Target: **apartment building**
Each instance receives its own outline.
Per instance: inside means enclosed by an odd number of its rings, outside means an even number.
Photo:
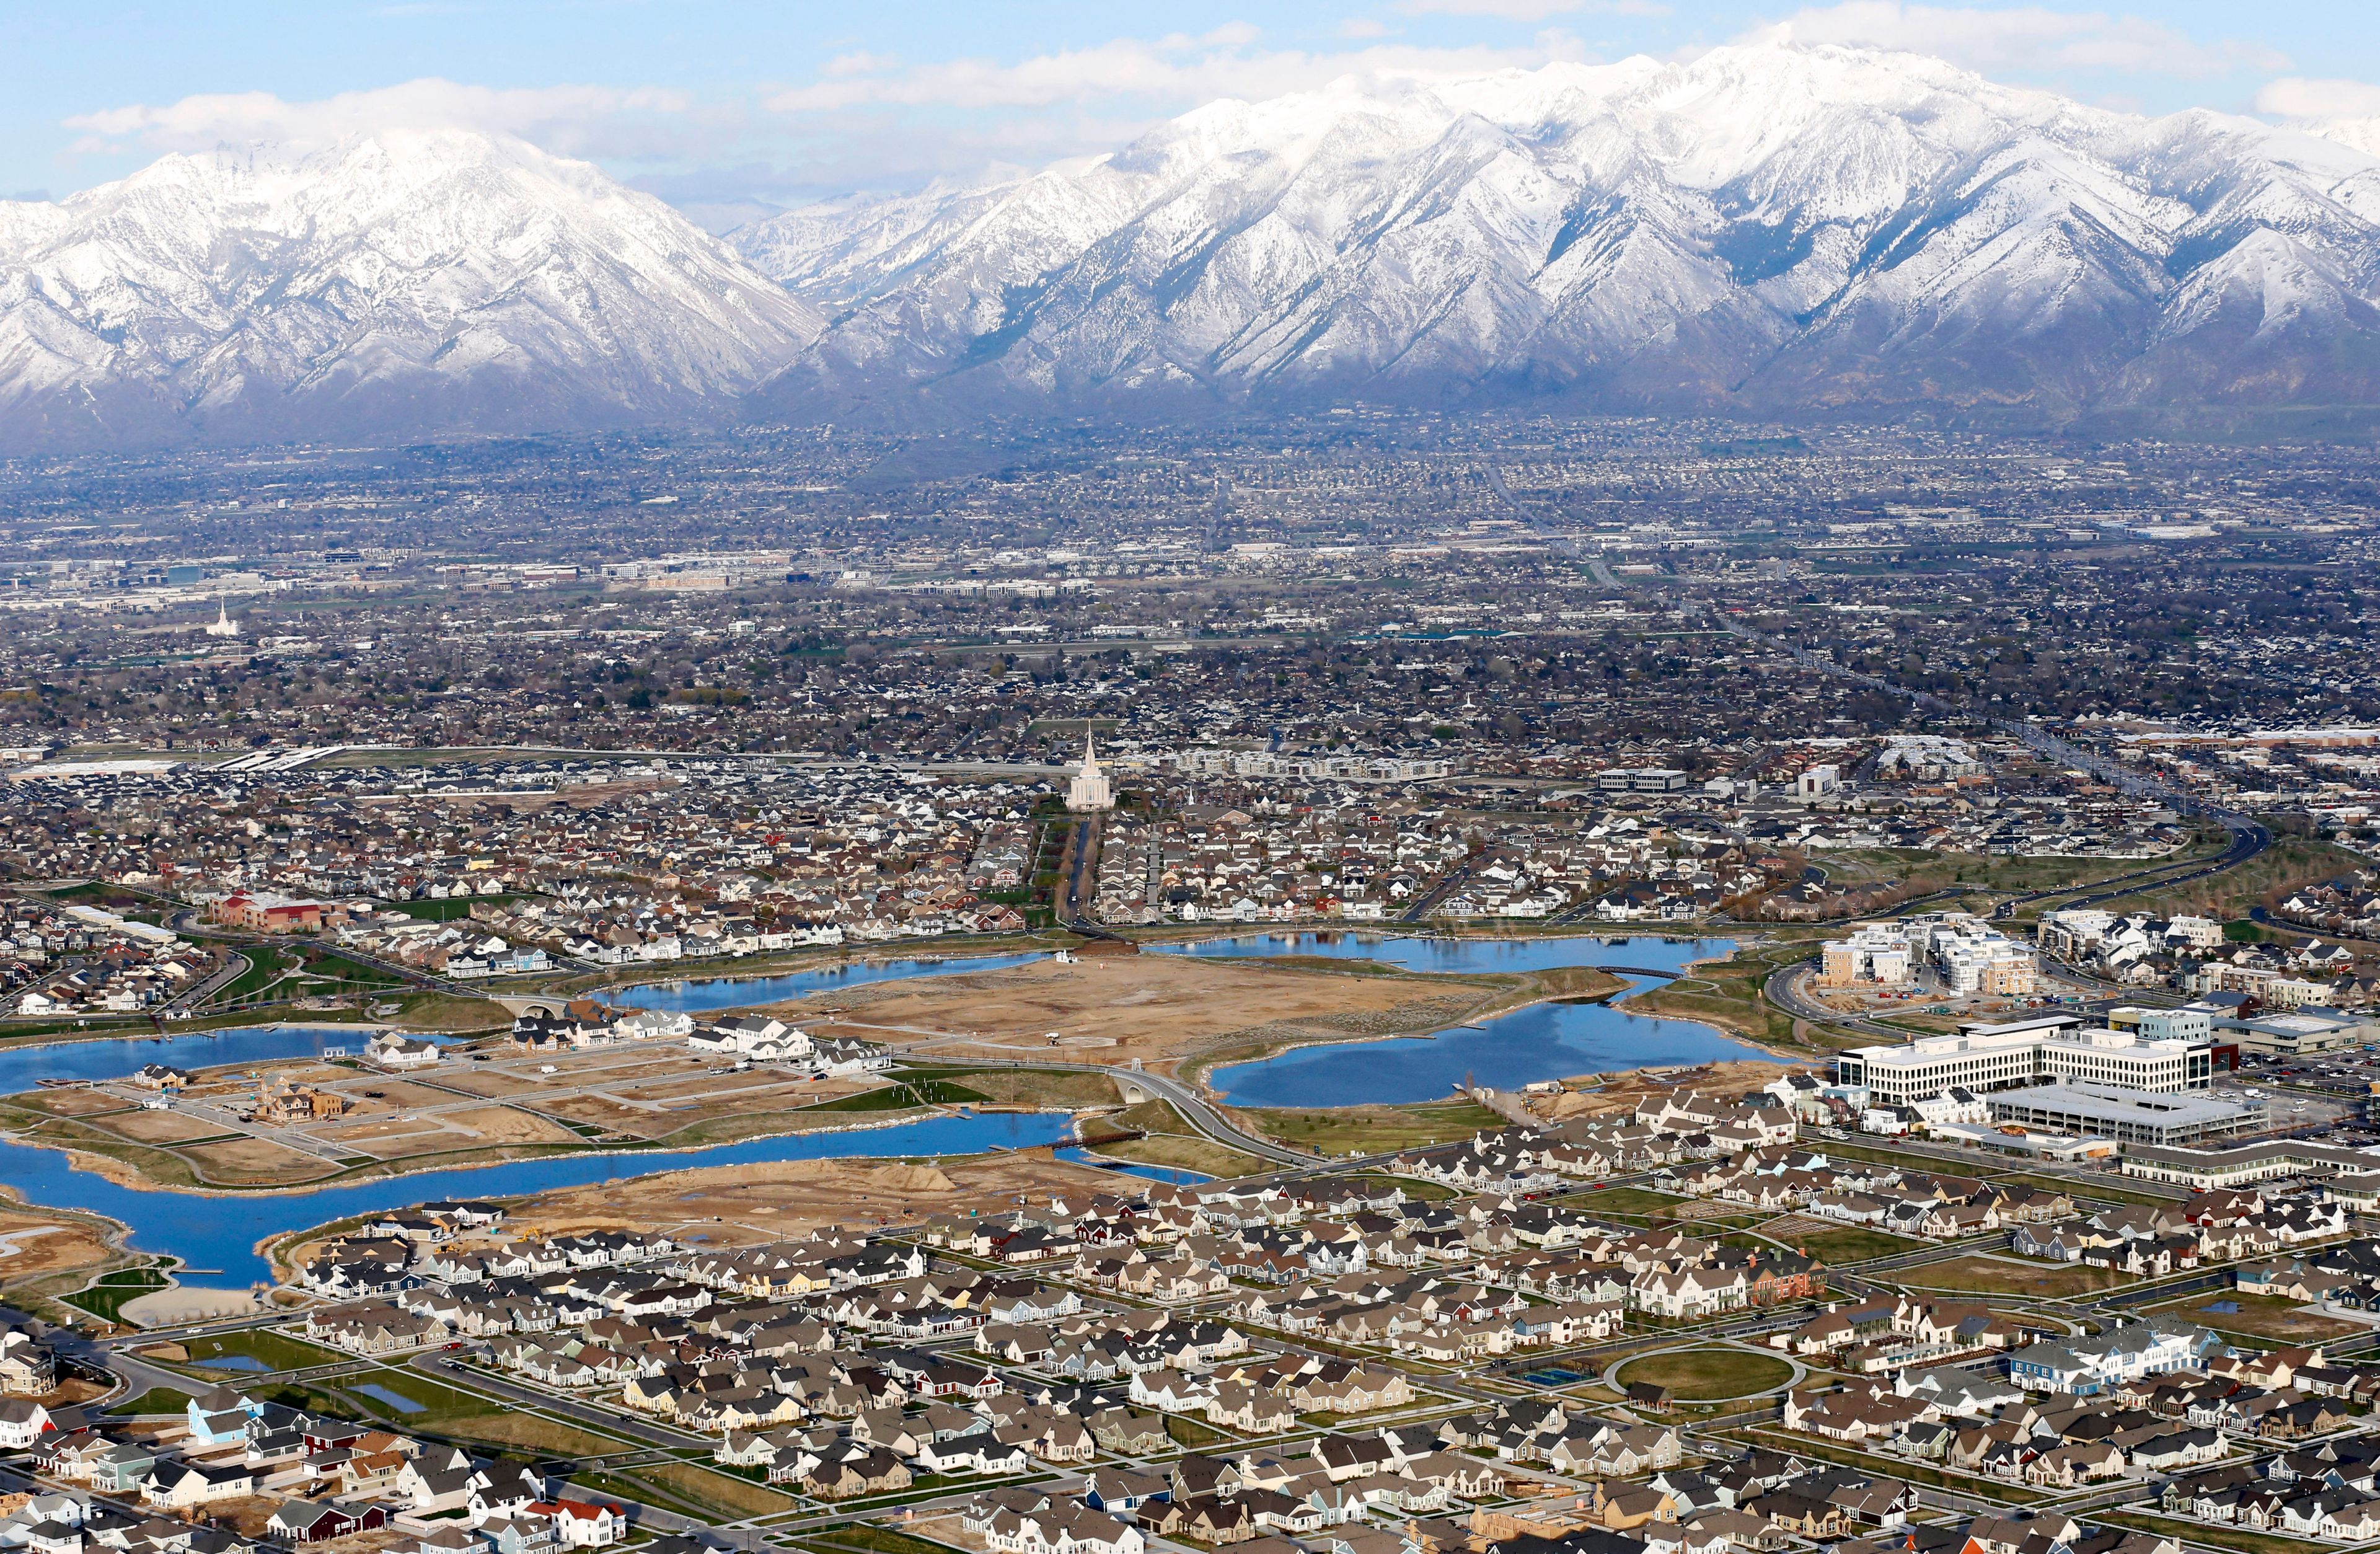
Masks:
[[[1907,932],[1895,924],[1864,924],[1848,938],[1825,946],[1818,985],[1838,988],[1864,985],[1901,986],[1912,980],[1911,943]]]

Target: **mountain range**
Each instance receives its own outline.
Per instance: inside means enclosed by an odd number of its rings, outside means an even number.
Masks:
[[[1006,181],[820,202],[711,239],[656,200],[520,143],[459,131],[370,135],[300,159],[248,152],[175,157],[58,204],[0,203],[0,446],[168,437],[250,438],[566,427],[710,415],[884,419],[1107,407],[1162,416],[1221,405],[1551,403],[1581,410],[1878,415],[1944,406],[2056,421],[2104,407],[2380,404],[2380,137],[2368,123],[2282,126],[2203,110],[2144,118],[1998,84],[1930,57],[1779,43],[1717,49],[1691,62],[1551,66],[1455,79],[1360,79],[1261,103],[1211,103],[1107,153]]]

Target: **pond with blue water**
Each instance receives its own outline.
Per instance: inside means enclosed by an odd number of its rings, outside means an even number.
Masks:
[[[1000,970],[1046,958],[1038,953],[1002,955],[857,962],[776,976],[682,979],[641,984],[596,995],[628,1007],[692,1014],[769,1003],[885,981],[944,975]]]
[[[322,1054],[334,1049],[357,1053],[370,1040],[374,1028],[279,1025],[175,1034],[154,1038],[107,1038],[12,1047],[0,1051],[0,1096],[31,1090],[45,1079],[95,1082],[126,1078],[152,1063],[186,1070],[273,1062]]]
[[[426,1172],[292,1192],[198,1195],[128,1187],[72,1165],[62,1151],[16,1142],[0,1150],[0,1183],[15,1188],[30,1203],[104,1214],[133,1227],[132,1244],[140,1251],[178,1257],[190,1269],[242,1284],[271,1276],[254,1244],[277,1233],[435,1199],[507,1196],[596,1184],[622,1176],[715,1166],[852,1157],[917,1157],[958,1155],[1055,1144],[1071,1136],[1074,1119],[1063,1113],[1001,1113],[964,1117],[945,1116],[867,1129],[769,1137],[687,1151],[648,1150],[579,1154]]]
[[[1558,1001],[1530,1005],[1484,1021],[1416,1037],[1296,1048],[1264,1060],[1219,1068],[1208,1079],[1231,1105],[1248,1107],[1337,1106],[1410,1103],[1444,1098],[1463,1083],[1511,1090],[1536,1081],[1600,1072],[1762,1058],[1765,1054],[1700,1023],[1635,1014],[1620,1002]],[[1633,969],[1629,979],[1638,989],[1664,979],[1643,973],[1677,974],[1691,960],[1725,955],[1734,945],[1727,940],[1674,940],[1650,936],[1476,939],[1310,932],[1247,935],[1164,948],[1165,952],[1213,957],[1299,955],[1369,960],[1427,973],[1528,972],[1597,965]]]
[[[103,1214],[129,1224],[137,1250],[176,1257],[199,1276],[243,1283],[269,1276],[254,1244],[276,1233],[438,1198],[514,1196],[653,1172],[815,1159],[961,1155],[1064,1142],[1074,1121],[1062,1113],[944,1116],[853,1131],[770,1137],[694,1150],[588,1153],[448,1170],[290,1192],[195,1195],[128,1187],[72,1166],[63,1151],[12,1141],[0,1151],[0,1180],[30,1202]],[[1557,1001],[1420,1038],[1304,1048],[1217,1071],[1211,1080],[1236,1106],[1337,1105],[1435,1099],[1463,1079],[1506,1088],[1557,1075],[1761,1055],[1702,1025],[1635,1015],[1616,1005]],[[1205,956],[1300,955],[1368,959],[1428,973],[1524,972],[1595,964],[1636,968],[1639,987],[1650,973],[1674,974],[1691,958],[1726,953],[1730,942],[1648,937],[1448,940],[1397,934],[1287,933],[1237,935],[1196,943],[1148,946],[1152,953]],[[0,1053],[0,1095],[32,1088],[41,1078],[119,1079],[152,1062],[191,1068],[258,1063],[360,1045],[366,1033],[336,1027],[275,1026],[13,1049]],[[1018,954],[854,964],[782,976],[650,984],[607,995],[619,1002],[691,1013],[768,1002],[867,983],[1016,966],[1042,957]],[[1196,1182],[1196,1173],[1126,1161],[1121,1172],[1158,1181]]]

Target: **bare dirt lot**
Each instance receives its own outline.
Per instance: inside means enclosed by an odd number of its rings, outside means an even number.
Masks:
[[[215,1144],[196,1146],[180,1151],[206,1178],[218,1182],[251,1184],[300,1182],[321,1176],[337,1168],[327,1160],[260,1138],[244,1138]]]
[[[596,1229],[661,1230],[710,1245],[750,1244],[793,1237],[827,1226],[910,1220],[955,1207],[975,1207],[1023,1194],[1041,1196],[1062,1190],[1117,1191],[1134,1183],[1112,1172],[1056,1160],[1046,1147],[981,1159],[915,1164],[840,1160],[792,1161],[669,1172],[540,1195],[518,1203],[502,1229],[503,1237],[550,1235]],[[279,1255],[302,1260],[313,1255],[310,1243]]]
[[[92,1124],[134,1141],[152,1144],[172,1144],[221,1135],[227,1131],[221,1123],[172,1111],[153,1111],[133,1109],[108,1114],[88,1115],[85,1120]]]
[[[391,1156],[484,1146],[491,1147],[573,1143],[579,1135],[545,1117],[503,1106],[484,1106],[443,1112],[432,1116],[407,1114],[408,1120],[381,1119],[348,1126],[336,1126],[322,1131],[324,1137],[358,1146],[358,1151]]]
[[[1503,985],[1470,978],[1386,976],[1305,967],[1286,968],[1160,954],[1089,958],[1069,965],[1048,960],[998,971],[885,984],[839,992],[831,1014],[810,1000],[776,1006],[783,1015],[820,1034],[861,1036],[921,1060],[1037,1059],[1128,1066],[1136,1059],[1150,1067],[1256,1044],[1431,1028],[1453,1023],[1509,992]]]
[[[59,1217],[40,1208],[11,1206],[0,1207],[0,1284],[14,1285],[34,1277],[95,1268],[114,1259],[116,1256],[96,1226]]]
[[[14,1104],[47,1111],[59,1116],[85,1116],[121,1109],[126,1103],[119,1098],[91,1089],[74,1088],[33,1091],[8,1098]]]

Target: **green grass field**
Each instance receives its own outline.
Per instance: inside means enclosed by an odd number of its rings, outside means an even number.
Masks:
[[[110,1322],[119,1322],[122,1305],[139,1296],[167,1287],[167,1276],[152,1268],[122,1269],[102,1276],[87,1290],[61,1296],[63,1301]]]
[[[1740,1398],[1779,1385],[1793,1376],[1792,1366],[1783,1359],[1730,1348],[1709,1347],[1645,1356],[1626,1362],[1615,1376],[1620,1384],[1646,1383],[1669,1389],[1674,1401],[1694,1402]]]
[[[1848,1226],[1805,1231],[1797,1225],[1770,1232],[1774,1238],[1833,1267],[1911,1250],[1920,1244],[1897,1236],[1859,1227]]]
[[[244,1357],[258,1361],[275,1371],[301,1369],[337,1362],[349,1356],[270,1329],[255,1329],[189,1340],[184,1346],[194,1367],[205,1368],[209,1361],[227,1356]]]
[[[1238,1114],[1263,1133],[1295,1149],[1319,1149],[1325,1157],[1344,1156],[1351,1151],[1372,1154],[1466,1139],[1482,1131],[1503,1127],[1503,1118],[1468,1099],[1398,1106],[1371,1105],[1339,1108],[1294,1109],[1243,1109]]]

